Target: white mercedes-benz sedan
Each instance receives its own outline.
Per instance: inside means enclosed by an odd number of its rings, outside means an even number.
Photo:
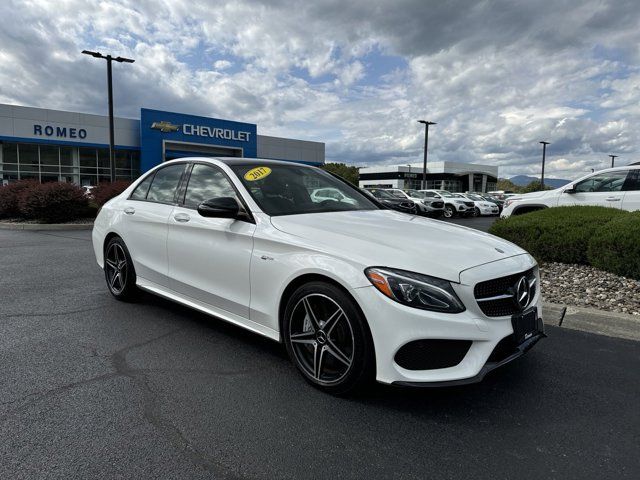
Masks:
[[[305,379],[315,386],[335,394],[346,393],[374,378],[383,383],[416,386],[439,386],[478,382],[491,370],[522,355],[545,335],[540,314],[541,300],[539,274],[535,260],[519,247],[489,234],[388,209],[343,180],[317,168],[289,162],[233,158],[187,158],[166,162],[145,174],[120,195],[106,203],[97,216],[92,236],[97,263],[104,271],[109,291],[119,300],[134,300],[139,289],[151,292],[284,343],[290,357]],[[334,189],[349,201],[323,200],[311,194],[319,189]]]

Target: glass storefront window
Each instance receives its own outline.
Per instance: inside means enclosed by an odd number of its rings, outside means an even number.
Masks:
[[[115,157],[116,169],[131,169],[131,152],[126,150],[116,150]]]
[[[97,150],[98,154],[98,165],[99,167],[109,169],[110,167],[109,149],[99,149]]]
[[[72,166],[73,164],[73,151],[72,147],[60,147],[60,161],[61,165],[66,166],[64,165]]]
[[[34,165],[38,165],[39,162],[38,145],[30,144],[20,144],[18,149],[19,153],[19,163],[22,165],[30,164]]]
[[[79,159],[81,167],[92,167],[95,169],[97,165],[96,149],[84,148],[79,148]]]
[[[59,166],[59,148],[56,146],[40,145],[40,161],[41,165]]]
[[[17,151],[17,143],[2,143],[2,163],[13,163],[17,164],[18,160]]]

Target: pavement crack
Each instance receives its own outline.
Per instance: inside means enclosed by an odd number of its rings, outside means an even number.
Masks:
[[[26,400],[31,397],[35,397],[30,401],[21,405],[17,408],[8,411],[0,416],[0,420],[4,421],[10,416],[25,410],[36,403],[40,401],[71,390],[83,386],[117,377],[120,374],[113,372],[106,373],[96,376],[90,378],[69,383],[55,388],[37,392],[34,392],[13,401],[0,403],[3,406],[12,405]]]
[[[97,306],[85,308],[80,309],[58,312],[36,313],[24,313],[4,315],[1,317],[6,318],[35,317],[46,317],[67,315],[72,314],[83,313],[92,311],[104,309],[104,306]]]
[[[143,401],[143,415],[146,421],[163,435],[172,444],[186,455],[191,462],[208,472],[214,472],[219,478],[239,478],[222,471],[222,466],[202,452],[170,421],[162,416],[156,400],[156,394],[151,387],[146,373],[151,371],[132,367],[127,361],[127,355],[132,350],[153,343],[176,333],[185,327],[181,327],[146,341],[126,347],[113,354],[112,361],[117,373],[131,379],[141,390]]]

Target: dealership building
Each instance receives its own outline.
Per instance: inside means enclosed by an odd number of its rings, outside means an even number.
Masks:
[[[453,192],[465,192],[469,191],[486,192],[495,190],[498,177],[498,167],[494,166],[443,161],[444,162],[429,162],[426,177],[426,189],[447,190]],[[385,166],[359,168],[360,178],[359,187],[397,188],[404,189],[421,189],[423,170],[423,164],[417,164]]]
[[[140,120],[115,117],[114,123],[116,179],[131,180],[164,161],[185,156],[229,156],[274,159],[320,165],[325,161],[325,143],[259,135],[255,124],[141,108]],[[0,184],[21,179],[35,179],[41,181],[65,181],[83,185],[93,185],[110,180],[108,117],[82,113],[0,104]]]

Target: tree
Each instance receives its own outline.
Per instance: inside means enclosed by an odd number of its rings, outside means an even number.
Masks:
[[[353,166],[349,166],[345,164],[341,163],[327,163],[320,167],[329,172],[337,175],[358,187],[359,179],[359,171],[357,167]]]
[[[542,190],[542,186],[540,181],[538,180],[534,180],[525,186],[520,188],[520,192],[518,193],[528,193],[540,191]],[[545,186],[544,190],[551,190],[552,188],[548,186]]]
[[[498,179],[496,186],[496,190],[499,190],[507,192],[519,192],[521,187],[518,186],[509,180],[508,179],[500,178],[502,179]]]

